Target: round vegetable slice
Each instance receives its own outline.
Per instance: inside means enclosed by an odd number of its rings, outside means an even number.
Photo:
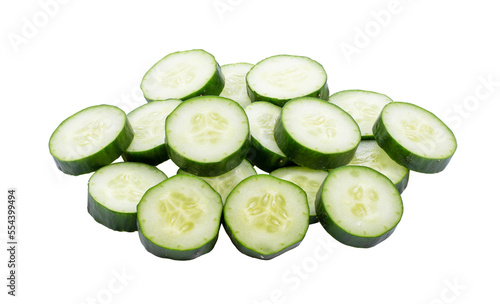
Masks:
[[[328,174],[328,172],[323,170],[316,170],[298,166],[294,166],[292,167],[288,167],[280,168],[271,172],[270,175],[285,180],[292,182],[302,188],[306,192],[309,209],[310,213],[309,222],[310,224],[318,222],[315,207],[315,203],[317,194],[321,185]]]
[[[223,225],[231,240],[238,250],[251,257],[262,259],[271,259],[299,245],[308,229],[309,219],[309,211],[306,194],[301,188],[294,184],[268,175],[255,175],[247,178],[238,184],[228,196],[223,211]]]
[[[362,166],[344,166],[333,170],[329,173],[322,185],[316,201],[316,211],[320,222],[327,232],[340,242],[349,246],[366,248],[374,246],[385,240],[393,233],[403,214],[403,206],[400,193],[391,181],[384,175],[370,168]]]
[[[366,166],[376,170],[389,178],[396,186],[401,194],[407,186],[409,179],[409,170],[405,167],[400,165],[391,159],[383,149],[379,147],[375,140],[362,140],[359,145],[355,153],[354,157],[348,165],[355,165]]]
[[[345,90],[336,93],[330,96],[329,101],[338,106],[350,114],[356,122],[360,128],[362,139],[372,139],[374,138],[372,129],[375,122],[383,108],[386,104],[393,101],[386,95],[370,91],[356,90]]]
[[[237,167],[245,157],[248,151],[250,143],[250,136],[247,116],[239,104],[232,100],[216,96],[204,96],[193,98],[185,101],[176,108],[166,119],[166,134],[167,152],[172,161],[184,171],[200,176],[217,176],[225,173]]]
[[[253,66],[253,64],[247,63],[235,63],[233,64],[228,64],[221,66],[221,70],[224,76],[225,80],[225,84],[224,88],[220,94],[221,97],[225,97],[233,100],[239,103],[243,108],[249,105],[252,102],[248,96],[246,82],[246,76],[248,72]]]
[[[297,164],[312,169],[330,169],[347,164],[352,158],[361,139],[359,127],[349,114],[331,103],[317,98],[305,97],[291,100],[283,107],[274,131],[274,136],[277,144],[287,157]]]
[[[169,54],[156,63],[144,76],[141,83],[141,88],[145,98],[149,101],[157,100],[176,99],[185,100],[192,97],[204,95],[216,95],[220,94],[224,86],[224,77],[214,56],[204,50],[194,49],[195,50],[180,51]]]
[[[249,121],[251,138],[251,145],[247,157],[252,163],[260,169],[266,172],[269,172],[284,166],[291,165],[292,163],[279,148],[274,137],[274,130],[276,122],[281,112],[281,108],[269,102],[254,102],[246,107],[245,110]]]
[[[176,99],[170,99],[170,100],[150,102],[139,107],[130,112],[127,116],[130,123],[134,131],[134,139],[122,156],[125,161],[146,163],[155,166],[167,160],[168,156],[165,143],[165,123],[166,117],[183,101]]]
[[[413,104],[401,102],[393,102],[386,105],[382,111],[373,128],[375,138],[379,146],[395,161],[399,164],[406,167],[411,170],[423,173],[436,173],[444,170],[450,161],[457,148],[457,141],[452,131],[438,118],[430,112],[420,107]]]
[[[78,175],[92,172],[102,167],[111,163],[119,157],[127,148],[135,135],[125,113],[116,106],[106,105],[96,105],[84,109],[65,119],[56,129],[51,136],[49,143],[49,150],[55,161],[57,166],[62,172],[72,175]]]
[[[294,98],[303,97],[315,97],[327,100],[329,93],[327,82],[327,75],[323,67],[317,62],[307,57],[290,55],[276,55],[265,59],[257,63],[248,73],[246,78],[248,90],[248,95],[252,101],[268,101],[282,107],[286,102]]]
[[[137,210],[139,237],[146,250],[159,257],[180,260],[187,260],[196,258],[211,251],[216,243],[220,226],[222,209],[222,202],[218,193],[206,182],[199,177],[187,175],[176,175],[147,190],[139,203]]]
[[[137,230],[137,215],[136,208],[143,194],[151,187],[168,178],[164,173],[155,167],[145,164],[139,163],[127,162],[125,163],[115,163],[101,168],[94,173],[89,180],[88,185],[88,212],[96,221],[111,229],[119,231],[127,231],[131,232]]]
[[[234,188],[237,184],[249,176],[256,175],[257,173],[251,163],[246,160],[243,160],[240,165],[228,172],[218,176],[210,177],[200,177],[204,180],[210,184],[221,196],[223,203],[224,203],[228,195]],[[179,168],[177,174],[191,174],[186,172]]]

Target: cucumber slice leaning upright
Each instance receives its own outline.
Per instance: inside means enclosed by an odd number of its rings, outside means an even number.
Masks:
[[[165,144],[165,122],[166,118],[182,101],[174,98],[169,100],[150,102],[141,106],[130,112],[127,116],[134,131],[134,139],[122,156],[125,161],[146,163],[155,166],[167,160],[168,156]]]
[[[317,197],[316,204],[316,211],[320,222],[327,232],[340,242],[349,246],[366,248],[374,246],[386,239],[393,233],[403,214],[403,206],[400,194],[392,182],[384,175],[370,168],[362,166],[344,166],[335,169],[330,172],[323,183]]]
[[[347,164],[352,158],[361,139],[359,127],[349,114],[331,103],[317,98],[305,97],[291,100],[284,105],[274,131],[274,136],[278,146],[288,158],[299,165],[313,169],[330,169]]]
[[[176,175],[147,190],[137,206],[137,221],[140,240],[147,251],[159,257],[180,260],[187,260],[196,258],[212,250],[217,240],[221,221],[222,203],[220,196],[210,185],[199,177],[187,175]]]
[[[256,175],[247,178],[238,184],[228,196],[223,209],[223,225],[231,240],[238,250],[251,257],[262,259],[271,259],[299,245],[307,232],[309,221],[309,210],[305,192],[295,184],[267,175]]]
[[[204,95],[219,95],[224,86],[224,77],[216,60],[213,55],[203,50],[196,49],[194,50],[182,51],[169,54],[156,63],[144,76],[141,83],[141,89],[147,101],[172,99],[171,98],[184,100],[192,97]]]
[[[360,127],[361,134],[363,139],[372,139],[374,138],[372,129],[375,122],[383,108],[386,104],[393,101],[386,95],[370,91],[356,90],[345,90],[336,93],[330,96],[329,101],[343,109],[351,115]]]
[[[395,161],[411,170],[423,173],[436,173],[444,170],[450,161],[457,148],[457,141],[452,131],[438,118],[430,112],[420,107],[413,104],[401,102],[393,102],[386,105],[382,111],[373,128],[374,135],[379,146]]]
[[[224,76],[225,80],[225,85],[223,90],[219,96],[228,98],[233,100],[239,103],[243,108],[249,105],[251,102],[247,92],[246,80],[246,76],[248,72],[253,66],[253,64],[247,63],[236,63],[232,64],[228,64],[221,66],[221,71]]]
[[[115,160],[125,151],[132,141],[134,133],[125,113],[117,107],[109,105],[98,105],[86,108],[69,117],[62,122],[53,133],[49,141],[49,150],[55,161],[57,166],[62,172],[72,175],[78,175],[92,172],[102,167],[111,163]]]
[[[127,162],[123,163],[115,163],[101,168],[94,173],[89,180],[88,185],[88,212],[96,221],[111,229],[119,231],[127,231],[131,232],[137,230],[137,215],[136,208],[142,196],[149,188],[154,186],[167,178],[165,174],[156,167],[140,163]]]
[[[217,176],[225,173],[237,167],[245,157],[249,149],[250,137],[248,119],[242,107],[234,101],[226,98],[215,96],[201,96],[184,101],[166,118],[166,141],[168,154],[172,161],[184,171],[200,176]]]
[[[282,107],[286,102],[294,98],[303,97],[314,97],[327,100],[329,92],[327,84],[327,75],[323,67],[317,62],[307,57],[290,55],[276,55],[265,59],[257,63],[247,74],[247,79],[248,95],[252,101],[268,101]]]

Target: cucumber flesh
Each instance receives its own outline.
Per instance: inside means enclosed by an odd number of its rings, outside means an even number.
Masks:
[[[125,163],[115,163],[101,168],[94,173],[89,180],[88,185],[88,212],[96,221],[111,229],[119,231],[137,231],[137,215],[136,211],[137,205],[145,192],[151,187],[168,178],[164,173],[155,167],[146,164],[127,162]]]
[[[280,168],[270,173],[270,175],[292,182],[302,188],[306,192],[309,208],[310,213],[309,222],[310,224],[318,222],[317,218],[315,205],[316,197],[321,185],[328,174],[328,172],[321,170],[315,170],[303,167],[295,166],[291,167]]]
[[[359,126],[361,133],[363,139],[372,139],[374,138],[372,129],[375,122],[383,108],[386,104],[393,101],[386,95],[374,92],[359,90],[345,90],[336,93],[330,96],[329,101],[334,104],[335,104],[350,114]]]
[[[67,118],[59,125],[53,133],[49,141],[49,149],[59,169],[67,174],[76,175],[92,172],[102,167],[111,163],[119,157],[127,148],[135,135],[125,113],[117,107],[109,105],[98,105],[86,108]]]
[[[224,203],[228,195],[234,188],[237,184],[249,176],[256,175],[257,173],[251,163],[244,159],[239,166],[235,168],[230,171],[219,176],[209,177],[200,177],[208,183],[220,194],[223,202]],[[179,169],[177,174],[186,174],[191,175],[191,174]]]
[[[340,242],[353,247],[373,247],[390,236],[401,219],[403,212],[403,206],[400,194],[392,182],[384,175],[370,168],[362,166],[344,166],[331,171],[325,180],[317,197],[316,208],[320,222],[327,232]]]
[[[384,107],[382,112],[374,126],[373,130],[378,144],[393,160],[411,170],[424,173],[436,173],[442,171],[447,165],[451,159],[457,148],[457,141],[452,131],[438,118],[430,112],[413,104],[401,102],[392,102]]]
[[[147,101],[172,99],[171,98],[184,100],[192,97],[204,95],[219,95],[224,86],[224,77],[221,72],[220,67],[213,55],[203,50],[196,49],[194,50],[182,51],[169,54],[156,63],[145,75],[141,83],[141,89]]]
[[[309,210],[305,192],[295,184],[267,175],[256,175],[247,178],[238,184],[229,195],[223,208],[224,227],[235,246],[243,253],[252,257],[262,259],[271,259],[299,245],[308,229],[309,219]]]
[[[248,95],[252,101],[268,101],[282,107],[288,100],[300,97],[315,97],[327,100],[328,96],[327,75],[323,67],[317,62],[307,57],[302,56],[284,55],[277,55],[265,59],[256,64],[247,74],[247,79]]]
[[[405,167],[400,165],[391,159],[383,149],[379,147],[375,140],[362,140],[359,145],[354,156],[354,157],[348,165],[356,165],[369,167],[376,170],[389,178],[395,185],[401,194],[407,186],[409,179],[409,170]]]
[[[246,76],[248,72],[253,66],[253,64],[245,63],[235,63],[221,66],[221,71],[224,76],[225,80],[225,85],[222,91],[219,96],[228,98],[233,100],[240,104],[243,108],[249,105],[252,102],[248,96],[246,82]]]
[[[139,107],[134,110],[127,115],[129,121],[134,131],[134,139],[122,156],[125,161],[137,162],[141,162],[153,165],[157,165],[168,159],[165,143],[165,123],[166,117],[183,101],[176,99],[170,99],[170,100],[150,102]]]
[[[222,202],[218,193],[207,183],[197,176],[181,175],[176,175],[149,189],[141,199],[137,208],[137,220],[140,239],[147,251],[159,257],[181,260],[193,259],[212,250],[218,237],[222,208]]]
[[[200,176],[217,176],[225,173],[237,167],[248,153],[250,136],[247,116],[241,106],[234,101],[226,98],[215,96],[203,96],[193,98],[185,101],[174,110],[166,119],[166,137],[167,149],[169,156],[175,164],[185,171]]]

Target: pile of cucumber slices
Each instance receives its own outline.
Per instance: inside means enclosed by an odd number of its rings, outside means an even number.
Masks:
[[[172,53],[158,61],[143,77],[141,87],[147,102],[127,114],[117,106],[101,104],[88,107],[65,119],[50,136],[49,149],[59,170],[70,175],[93,173],[88,181],[88,212],[98,223],[117,231],[138,231],[140,241],[148,252],[160,257],[182,260],[192,259],[211,251],[215,245],[222,225],[237,249],[246,255],[261,259],[271,259],[299,245],[311,224],[319,222],[330,235],[343,244],[365,248],[375,246],[391,235],[403,216],[402,193],[408,184],[409,172],[436,173],[444,170],[457,148],[456,138],[450,129],[432,113],[414,104],[393,101],[385,95],[369,91],[347,90],[330,95],[325,70],[318,62],[303,56],[281,55],[269,57],[255,64],[238,63],[219,66],[213,55],[203,50],[190,50]],[[168,177],[155,166],[170,159],[179,169],[175,176]]]

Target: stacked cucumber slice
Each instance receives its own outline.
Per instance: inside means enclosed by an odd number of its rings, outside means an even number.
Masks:
[[[215,247],[221,225],[238,251],[253,258],[272,259],[298,246],[307,233],[309,225],[318,222],[333,238],[348,246],[365,248],[374,246],[387,239],[395,230],[403,215],[402,193],[408,185],[410,171],[434,174],[445,169],[457,148],[457,141],[452,131],[432,113],[414,104],[395,102],[384,94],[360,90],[345,90],[329,95],[326,72],[321,64],[305,56],[281,55],[268,57],[255,64],[239,63],[220,65],[210,53],[197,49],[168,54],[147,71],[140,83],[146,102],[127,114],[116,106],[108,105],[90,106],[65,119],[55,130],[49,140],[49,150],[58,168],[66,174],[77,175],[94,172],[88,182],[87,210],[95,221],[112,230],[137,232],[145,250],[159,257],[180,260],[194,259],[211,251]],[[168,160],[179,169],[169,178],[155,166]],[[116,161],[121,155],[123,162]]]

